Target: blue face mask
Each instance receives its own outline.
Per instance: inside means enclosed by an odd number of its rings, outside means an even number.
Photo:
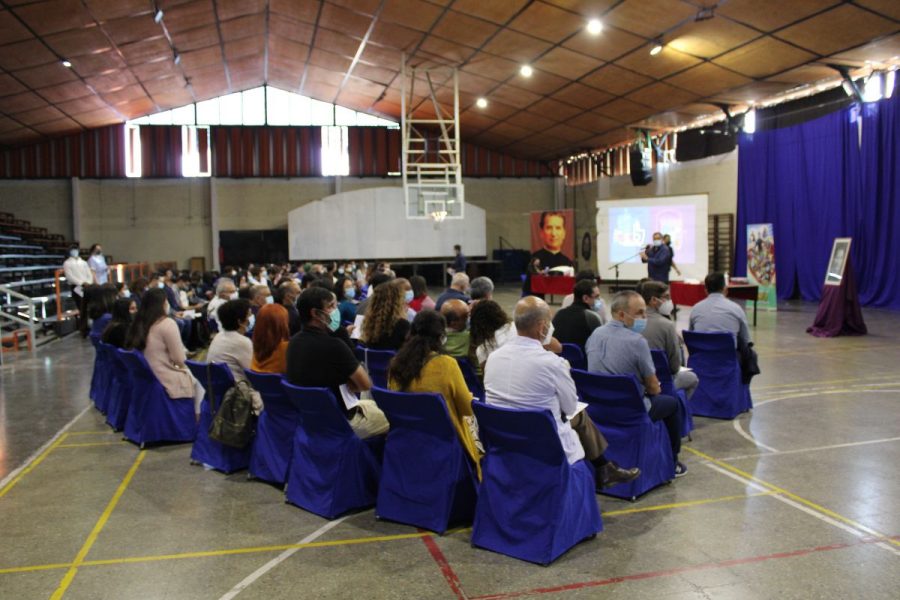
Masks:
[[[163,289],[165,287],[165,283],[162,281],[158,281],[157,286],[159,289]]]
[[[329,331],[335,332],[339,328],[341,323],[340,314],[339,310],[335,309],[329,314],[330,320],[328,324]]]
[[[356,295],[356,289],[352,287],[345,289],[344,295],[346,299],[354,299]]]
[[[256,316],[251,313],[248,324],[247,329],[247,331],[252,331],[255,325],[255,317]]]
[[[642,319],[634,319],[633,325],[629,328],[634,332],[640,334],[645,330],[647,322],[646,318]]]
[[[407,303],[411,302],[414,298],[414,294],[412,290],[406,290],[404,296],[405,302]]]
[[[598,298],[593,303],[593,310],[598,313],[602,311],[604,306],[603,300]]]
[[[266,297],[266,304],[273,304],[274,302],[274,300],[273,296],[270,295]]]

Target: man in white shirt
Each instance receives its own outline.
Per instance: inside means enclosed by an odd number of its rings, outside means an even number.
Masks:
[[[216,283],[216,296],[211,300],[207,306],[207,317],[216,321],[219,331],[222,331],[222,324],[218,316],[217,311],[226,301],[238,299],[238,293],[233,279],[226,277],[220,277]]]
[[[568,362],[555,354],[544,349],[544,344],[549,342],[551,327],[551,312],[545,301],[529,295],[518,302],[513,315],[517,336],[491,353],[485,366],[484,381],[487,403],[508,408],[549,410],[553,415],[563,449],[570,464],[586,458],[595,466],[598,487],[606,487],[634,480],[641,473],[638,468],[624,469],[606,459],[603,453],[608,444],[584,410],[578,411],[577,393]]]
[[[76,319],[76,326],[84,338],[88,335],[88,325],[85,286],[94,284],[94,275],[88,263],[79,256],[79,250],[77,246],[73,246],[69,252],[69,257],[63,263],[64,275],[72,293],[72,297],[78,308],[78,315]]]

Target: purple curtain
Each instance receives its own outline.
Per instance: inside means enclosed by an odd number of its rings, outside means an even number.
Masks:
[[[900,226],[896,172],[900,161],[900,99],[896,96],[880,103],[848,108],[796,126],[741,135],[738,168],[738,219],[734,273],[745,275],[746,225],[771,222],[774,226],[778,298],[790,298],[797,290],[804,300],[819,301],[834,237],[853,236],[851,255],[858,279],[861,302],[865,305],[900,308],[900,255],[892,251],[891,236]],[[862,145],[859,141],[859,122],[862,126]]]

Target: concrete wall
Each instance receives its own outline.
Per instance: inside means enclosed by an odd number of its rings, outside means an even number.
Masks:
[[[68,240],[73,238],[72,187],[70,180],[60,179],[50,179],[46,180],[0,180],[0,212],[8,212],[14,214],[16,218],[28,220],[35,226],[47,228],[50,233],[64,235]]]

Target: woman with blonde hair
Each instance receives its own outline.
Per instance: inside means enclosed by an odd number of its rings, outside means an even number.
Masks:
[[[288,310],[282,304],[267,304],[261,308],[256,317],[252,340],[253,352],[251,364],[251,370],[262,373],[270,373],[285,374],[287,367],[287,349],[290,337]]]
[[[410,324],[407,318],[407,309],[404,299],[403,291],[399,286],[387,283],[376,287],[368,304],[362,326],[361,340],[368,348],[379,349],[398,350],[405,340],[409,332]]]

